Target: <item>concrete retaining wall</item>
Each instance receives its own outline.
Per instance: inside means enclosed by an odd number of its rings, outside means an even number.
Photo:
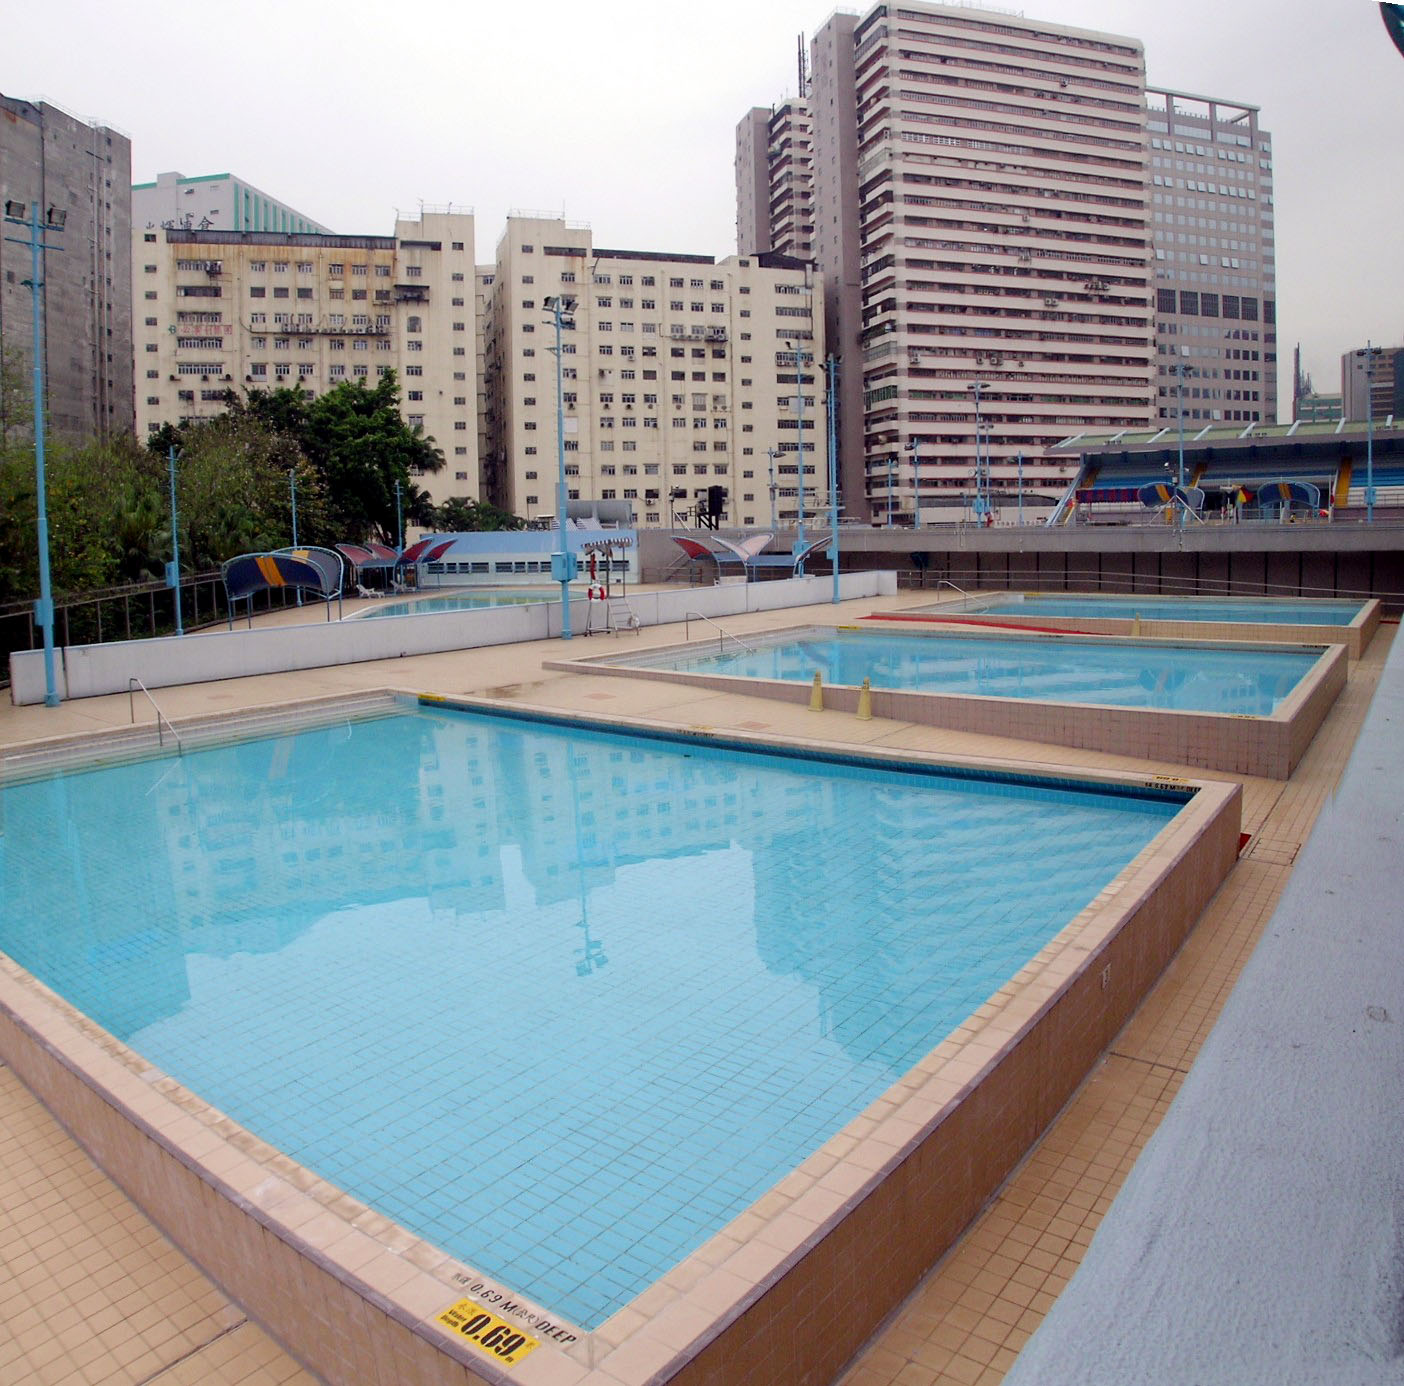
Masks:
[[[195,635],[67,647],[56,651],[56,678],[60,697],[66,700],[128,691],[130,678],[140,678],[148,689],[550,638],[560,633],[561,605],[544,603],[430,614],[239,629]],[[642,627],[681,621],[689,611],[716,619],[741,613],[827,603],[832,599],[832,578],[811,577],[759,583],[671,589],[630,594],[627,601]],[[42,651],[21,651],[10,655],[11,695],[15,705],[41,703],[45,695]],[[840,594],[843,599],[896,595],[895,573],[871,571],[841,575]],[[572,628],[584,630],[589,603],[582,598],[571,602]]]

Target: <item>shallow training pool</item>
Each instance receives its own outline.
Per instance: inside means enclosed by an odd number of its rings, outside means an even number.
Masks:
[[[1318,651],[1220,649],[1198,645],[1156,645],[1115,641],[990,636],[888,635],[878,633],[818,629],[741,646],[739,642],[701,650],[631,658],[628,663],[685,672],[809,682],[817,671],[824,683],[858,685],[867,676],[875,688],[1175,710],[1252,715],[1270,714],[1316,662]]]
[[[1116,596],[1094,595],[1054,596],[1032,595],[1019,598],[996,598],[979,604],[978,611],[994,615],[1103,619],[1133,619],[1136,615],[1149,620],[1349,626],[1363,608],[1356,601],[1266,599],[1258,601],[1231,599],[1199,599],[1158,596]],[[937,611],[942,608],[934,606],[917,610]]]
[[[1186,796],[807,757],[448,711],[412,711],[165,757],[51,775],[0,789],[0,948],[151,1061],[287,1154],[438,1247],[591,1328],[743,1210],[939,1043],[1071,920],[1175,815]]]

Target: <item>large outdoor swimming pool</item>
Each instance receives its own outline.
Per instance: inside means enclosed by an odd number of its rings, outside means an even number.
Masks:
[[[580,1324],[593,1327],[728,1222],[929,1052],[1067,924],[1177,813],[1187,795],[789,754],[461,712],[416,710],[121,764],[59,772],[0,788],[0,948],[139,1053],[282,1151],[438,1247]]]
[[[817,671],[825,684],[859,685],[866,676],[876,688],[1170,710],[1269,715],[1292,691],[1317,660],[1318,651],[1303,652],[1093,640],[984,636],[901,635],[817,629],[741,645],[740,641],[629,659],[629,664],[696,674],[723,674],[748,678],[810,682]]]
[[[1147,620],[1349,626],[1363,608],[1359,601],[1265,599],[1260,601],[1233,599],[1201,599],[1159,596],[1070,595],[1066,596],[1029,595],[979,601],[978,609],[981,613],[1035,617],[1132,619],[1137,615]],[[915,608],[935,612],[941,607]]]

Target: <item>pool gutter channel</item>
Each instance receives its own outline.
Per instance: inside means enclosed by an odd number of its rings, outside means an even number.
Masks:
[[[627,1386],[714,1381],[721,1359],[776,1360],[771,1382],[800,1378],[793,1352],[830,1379],[979,1210],[1103,1051],[1183,940],[1236,857],[1241,799],[1238,785],[1077,771],[1066,777],[1039,773],[1043,781],[1171,792],[1185,801],[1178,815],[1076,918],[949,1037],[748,1210],[594,1331],[567,1349],[550,1343],[507,1373],[433,1320],[472,1283],[494,1284],[304,1170],[152,1066],[0,954],[0,1054],[98,1161],[225,1290],[328,1381],[393,1383],[407,1378],[460,1383]],[[295,707],[322,724],[352,707],[385,711],[412,699],[387,691],[367,698],[310,700],[247,717],[200,719],[199,726],[237,735],[287,721]],[[892,767],[941,763],[921,753],[836,748],[832,758]],[[794,751],[783,739],[669,731],[672,739]],[[821,1306],[841,1327],[797,1345],[796,1322]],[[660,731],[634,720],[597,716],[590,726],[639,735]],[[505,713],[500,703],[430,698],[429,707]],[[938,1206],[918,1220],[903,1216],[918,1184]],[[902,1242],[876,1265],[861,1263],[851,1248],[881,1246]],[[507,715],[581,725],[541,709],[513,709]],[[80,743],[92,751],[103,734],[63,739],[66,760]],[[356,1303],[376,1310],[394,1328],[378,1330]],[[982,775],[1001,768],[990,761],[970,761]],[[562,1353],[582,1370],[563,1374]]]

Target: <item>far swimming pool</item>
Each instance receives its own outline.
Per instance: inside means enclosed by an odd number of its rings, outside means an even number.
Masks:
[[[1264,599],[1260,601],[1232,599],[1200,599],[1160,596],[1079,595],[1058,596],[1028,595],[1020,597],[981,599],[977,610],[986,614],[1078,618],[1140,618],[1187,622],[1265,623],[1295,625],[1350,625],[1363,608],[1357,601]],[[914,610],[937,611],[940,607],[914,608]]]
[[[1263,716],[1275,711],[1317,661],[1319,653],[1103,640],[985,636],[897,635],[817,628],[742,645],[737,642],[628,658],[631,666],[707,675],[808,682],[818,673],[825,684],[858,685],[867,677],[874,688],[1125,707]]]
[[[559,589],[519,589],[486,589],[417,597],[410,600],[389,601],[370,606],[356,613],[354,619],[430,614],[451,611],[473,610],[495,607],[560,601]]]

